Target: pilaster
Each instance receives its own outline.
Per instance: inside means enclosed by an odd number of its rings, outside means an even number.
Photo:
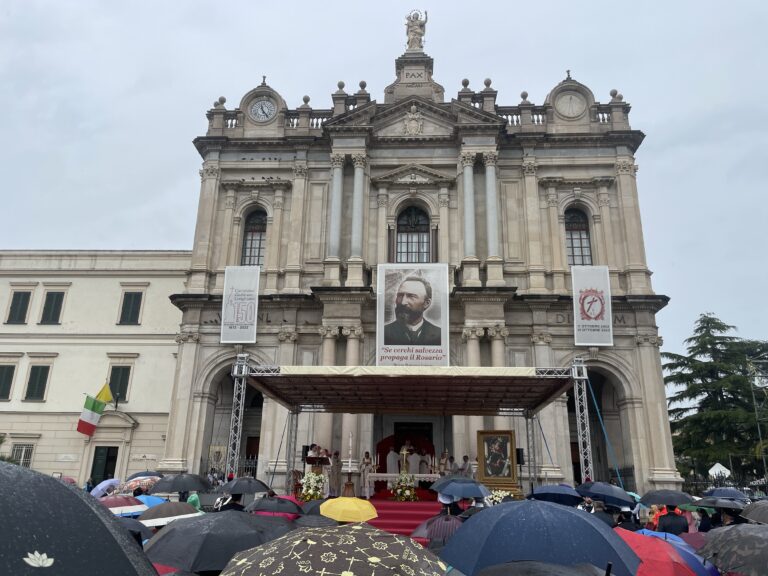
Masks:
[[[647,266],[641,220],[636,185],[636,173],[638,169],[632,158],[621,158],[616,161],[616,178],[620,210],[626,233],[625,246],[627,260],[628,292],[635,294],[651,294],[649,273]]]
[[[291,197],[291,206],[289,224],[290,230],[288,241],[285,275],[285,284],[282,291],[286,293],[301,293],[302,254],[304,242],[304,218],[307,178],[307,166],[304,160],[295,162],[294,169],[294,176]]]
[[[541,211],[539,204],[538,182],[536,174],[537,168],[534,158],[529,152],[522,165],[524,188],[526,220],[527,225],[528,263],[529,282],[528,293],[541,293],[545,291],[545,271],[543,263]]]
[[[273,216],[268,237],[267,256],[265,265],[266,273],[266,280],[263,292],[265,294],[273,294],[277,292],[277,287],[280,264],[280,248],[282,241],[282,229],[284,198],[284,193],[282,189],[276,189],[274,192],[273,207],[274,216]]]
[[[200,170],[201,184],[193,251],[188,289],[189,293],[206,293],[208,289],[208,277],[211,267],[210,257],[212,248],[211,239],[214,233],[215,217],[216,212],[215,208],[220,171],[218,161],[218,154],[214,159],[207,159]]]
[[[352,159],[354,167],[354,181],[352,215],[351,244],[351,250],[348,265],[346,285],[352,287],[360,287],[364,286],[363,275],[363,264],[362,251],[363,241],[365,170],[367,159],[365,153],[353,155]]]

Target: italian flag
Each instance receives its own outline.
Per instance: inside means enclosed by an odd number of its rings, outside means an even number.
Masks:
[[[78,422],[77,431],[91,437],[94,433],[97,425],[107,403],[114,401],[108,383],[106,383],[95,398],[91,396],[87,395],[84,407]]]

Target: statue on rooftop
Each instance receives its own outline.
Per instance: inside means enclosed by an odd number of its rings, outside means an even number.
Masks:
[[[421,12],[418,10],[412,10],[406,17],[407,41],[407,51],[423,51],[423,42],[427,20],[427,13],[425,10],[423,21]]]

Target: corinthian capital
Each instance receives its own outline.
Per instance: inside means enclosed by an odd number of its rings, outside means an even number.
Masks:
[[[498,325],[494,326],[488,328],[488,336],[493,340],[498,339],[502,339],[506,338],[509,334],[509,330],[503,326]]]
[[[342,327],[342,335],[348,338],[353,339],[363,339],[363,329],[359,325],[354,327]]]
[[[321,326],[318,330],[320,335],[324,338],[338,338],[339,334],[339,326]]]
[[[218,166],[210,165],[204,165],[202,169],[199,172],[201,179],[214,178],[218,177],[219,173],[219,169]]]
[[[281,342],[295,342],[298,338],[298,333],[294,331],[286,330],[281,330],[278,334],[278,340]]]
[[[365,168],[367,161],[367,156],[364,154],[356,154],[352,156],[353,167],[358,168]]]
[[[332,167],[343,167],[345,160],[345,154],[333,153],[330,157]]]
[[[307,174],[307,168],[306,164],[296,164],[293,169],[294,173],[294,178],[306,178]]]
[[[616,162],[616,173],[619,175],[635,175],[639,168],[633,161],[629,160],[620,160]]]
[[[461,165],[465,167],[468,166],[473,166],[475,162],[476,157],[476,153],[472,152],[462,152],[460,156]]]
[[[525,161],[522,165],[522,170],[524,175],[535,176],[536,172],[536,164],[532,161]]]
[[[496,166],[498,158],[498,153],[495,151],[488,151],[483,153],[483,161],[486,166]]]
[[[465,341],[473,339],[478,339],[483,336],[484,329],[479,327],[467,327],[462,330],[462,340]]]
[[[550,344],[552,341],[552,334],[544,332],[536,333],[531,335],[531,340],[533,344]]]

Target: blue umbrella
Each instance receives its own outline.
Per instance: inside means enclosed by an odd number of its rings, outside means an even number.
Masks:
[[[90,494],[97,498],[104,496],[110,488],[116,489],[120,482],[118,479],[112,478],[103,481],[91,490]]]
[[[694,548],[689,545],[680,537],[670,533],[662,532],[657,532],[645,529],[642,529],[635,532],[646,536],[658,538],[664,540],[674,547],[686,564],[699,576],[719,576],[720,573],[715,566],[696,553]]]
[[[449,482],[440,487],[439,493],[452,496],[456,499],[471,498],[484,498],[490,496],[491,494],[490,490],[482,484],[475,481],[467,482],[466,481],[458,482],[456,480]]]
[[[551,502],[567,506],[575,506],[579,504],[583,501],[583,497],[572,487],[560,485],[545,485],[536,488],[526,497],[529,499]]]
[[[469,518],[447,543],[440,555],[447,562],[469,576],[473,576],[486,567],[513,561],[543,561],[567,565],[582,563],[590,563],[604,568],[609,562],[613,564],[612,574],[619,576],[631,576],[635,574],[640,564],[639,558],[623,540],[603,522],[592,515],[580,510],[547,502],[532,500],[525,500],[499,504]]]
[[[721,487],[708,490],[703,493],[704,496],[710,496],[722,498],[728,498],[747,501],[750,500],[748,496],[742,492],[734,488],[726,487]]]
[[[168,500],[157,496],[143,494],[136,497],[139,500],[145,504],[149,508],[168,502]]]

